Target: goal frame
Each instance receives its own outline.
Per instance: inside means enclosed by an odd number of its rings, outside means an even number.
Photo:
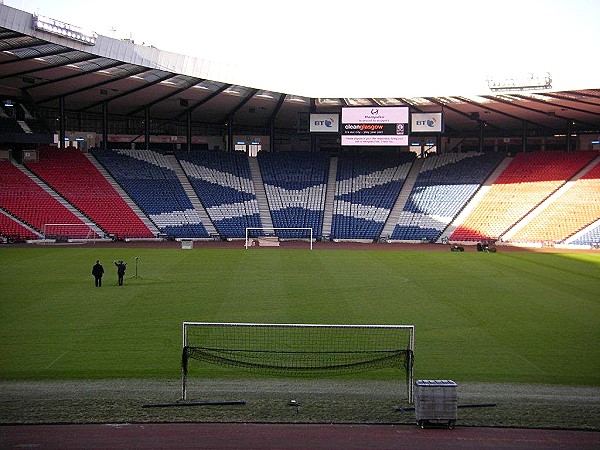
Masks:
[[[48,227],[52,226],[61,227],[87,227],[88,233],[85,238],[72,238],[66,237],[69,239],[82,239],[86,241],[95,240],[98,234],[93,228],[94,223],[88,222],[83,222],[79,223],[44,223],[41,230],[44,237],[44,240],[48,240]]]
[[[266,231],[289,230],[309,230],[310,232],[309,242],[311,251],[313,248],[313,227],[246,227],[245,230],[245,242],[244,246],[246,250],[249,246],[249,232],[253,230]]]
[[[408,340],[408,349],[407,347],[409,361],[407,367],[407,397],[410,404],[414,403],[414,371],[413,367],[415,342],[414,337],[414,325],[367,325],[345,324],[307,324],[263,323],[254,323],[216,322],[182,322],[182,356],[188,346],[188,340],[187,331],[189,327],[200,326],[264,327],[314,328],[359,328],[363,329],[370,328],[388,328],[405,329],[409,331]],[[181,389],[181,401],[187,401],[187,367],[182,360]]]

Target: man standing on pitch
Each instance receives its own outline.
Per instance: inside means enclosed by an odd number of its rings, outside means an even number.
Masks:
[[[94,276],[95,280],[95,286],[97,287],[101,287],[102,275],[103,277],[104,270],[102,265],[99,260],[97,260],[92,269],[92,275]]]
[[[126,267],[127,263],[125,263],[121,260],[117,261],[113,261],[117,267],[118,281],[118,285],[121,286],[123,285],[123,279],[126,269]]]

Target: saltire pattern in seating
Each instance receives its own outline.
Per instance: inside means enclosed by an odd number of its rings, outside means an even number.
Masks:
[[[94,150],[94,155],[107,169],[140,208],[164,234],[177,238],[181,237],[190,238],[206,238],[210,237],[190,199],[184,190],[170,162],[164,154],[148,150]]]
[[[308,227],[313,229],[313,236],[322,235],[323,216],[329,164],[329,155],[325,155],[303,152],[284,152],[280,153],[259,153],[258,158],[274,227]],[[293,237],[291,233],[281,229],[277,234],[282,238],[288,234]]]
[[[228,153],[220,151],[207,151],[203,150],[189,153],[177,153],[178,158],[189,180],[220,236],[224,238],[244,238],[246,227],[261,227],[258,205],[250,172],[247,156],[242,153]]]
[[[343,155],[339,157],[338,163],[331,237],[337,239],[374,240],[379,238],[386,221],[408,174],[414,157],[412,153],[402,154],[369,154]]]

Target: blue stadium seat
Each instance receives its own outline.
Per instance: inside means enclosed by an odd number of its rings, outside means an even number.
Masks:
[[[206,230],[166,157],[160,153],[149,150],[104,150],[94,149],[93,154],[106,168],[143,212],[150,218],[163,233],[178,238],[208,238],[210,234]]]
[[[369,153],[371,154],[343,155],[339,157],[336,181],[334,206],[331,237],[337,239],[362,240],[374,240],[379,238],[384,225],[403,185],[415,155],[411,153],[394,154],[384,153]]]
[[[394,240],[407,240],[411,241],[436,240],[470,199],[504,157],[497,153],[470,153],[449,153],[432,156],[424,160],[423,165],[399,219],[390,238]]]
[[[285,152],[283,153],[258,153],[258,159],[274,227],[301,227],[312,228],[314,237],[322,235],[323,215],[329,165],[329,155],[300,152]],[[278,232],[280,237],[286,237],[286,231]],[[295,232],[289,231],[290,236]]]
[[[178,152],[177,156],[197,195],[205,207],[208,214],[220,235],[225,238],[244,238],[246,227],[261,227],[258,205],[250,172],[250,169],[246,154],[202,150],[190,152]]]

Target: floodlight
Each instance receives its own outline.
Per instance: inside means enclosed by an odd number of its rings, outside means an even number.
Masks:
[[[499,76],[489,76],[487,80],[488,86],[492,91],[516,91],[531,90],[548,89],[552,88],[552,78],[549,72],[538,73],[530,72],[529,73],[513,75]]]
[[[85,31],[79,27],[60,21],[43,16],[35,15],[33,17],[33,26],[34,30],[45,32],[80,42],[87,45],[95,45],[98,33]]]

